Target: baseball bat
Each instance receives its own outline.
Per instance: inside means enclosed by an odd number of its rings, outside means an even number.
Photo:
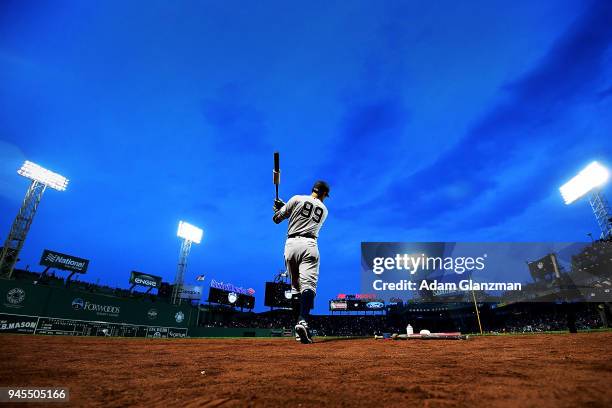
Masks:
[[[276,196],[277,201],[279,199],[279,195],[280,173],[280,163],[279,152],[274,152],[274,162],[273,179],[273,183],[275,184]]]

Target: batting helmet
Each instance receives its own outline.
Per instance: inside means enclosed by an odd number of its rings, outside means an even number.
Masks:
[[[313,186],[312,191],[316,193],[320,196],[325,197],[325,196],[329,197],[329,193],[330,189],[328,184],[324,181],[320,180],[318,182],[317,180]]]

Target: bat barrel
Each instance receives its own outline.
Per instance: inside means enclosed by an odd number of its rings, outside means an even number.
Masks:
[[[280,183],[280,157],[279,152],[274,152],[274,163],[273,178],[273,182],[277,187]]]
[[[276,196],[277,201],[279,199],[279,195],[280,173],[280,157],[279,152],[274,152],[274,162],[273,179],[273,183],[275,184]]]

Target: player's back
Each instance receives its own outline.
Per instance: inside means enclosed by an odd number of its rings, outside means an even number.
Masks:
[[[298,235],[318,237],[321,228],[328,214],[328,210],[322,201],[310,195],[297,195],[292,197],[286,205],[289,215],[288,236]]]

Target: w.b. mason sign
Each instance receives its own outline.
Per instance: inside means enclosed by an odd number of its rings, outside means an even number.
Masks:
[[[67,270],[83,274],[88,269],[89,260],[76,257],[45,249],[43,252],[40,262],[41,265],[57,269]]]

